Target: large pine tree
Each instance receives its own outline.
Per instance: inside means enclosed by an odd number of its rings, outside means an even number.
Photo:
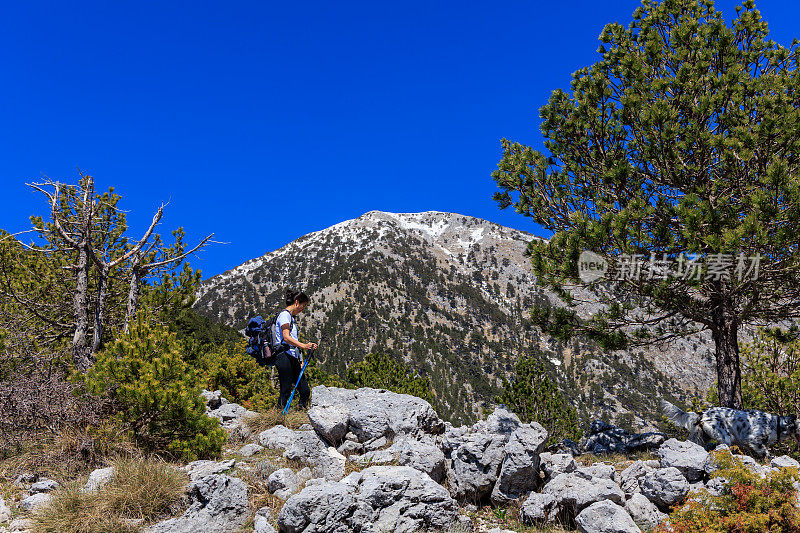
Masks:
[[[711,1],[644,0],[627,28],[615,23],[607,25],[601,34],[600,61],[573,74],[570,93],[556,89],[540,113],[546,153],[503,139],[503,157],[493,175],[501,190],[495,196],[502,207],[512,206],[554,234],[550,241],[533,241],[529,247],[536,276],[570,299],[578,274],[577,260],[582,250],[592,250],[620,270],[623,255],[635,264],[636,274],[588,285],[606,306],[589,320],[580,320],[574,312],[538,312],[540,323],[554,332],[587,334],[612,348],[657,342],[709,329],[715,343],[720,404],[738,409],[742,406],[737,336],[742,326],[797,318],[800,313],[800,195],[798,168],[800,161],[800,81],[797,40],[787,48],[768,39],[768,26],[750,0],[737,10],[737,16],[729,25]],[[698,275],[687,270],[692,258],[704,266]],[[741,257],[746,261],[744,276],[736,270]],[[759,257],[757,276],[753,267]]]

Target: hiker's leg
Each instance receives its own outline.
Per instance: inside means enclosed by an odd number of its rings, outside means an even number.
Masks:
[[[305,374],[303,374],[302,378],[299,382],[295,395],[295,401],[297,401],[299,395],[299,401],[302,407],[306,407],[310,396],[310,389],[307,382]],[[302,368],[302,365],[298,359],[291,357],[293,380],[293,385],[298,382]]]
[[[295,358],[289,356],[285,353],[281,353],[277,356],[275,365],[278,370],[280,387],[280,394],[278,400],[278,408],[282,409],[288,401],[293,386],[296,380],[296,376],[293,371],[292,364],[290,360]]]
[[[300,397],[301,405],[304,408],[308,406],[308,404],[311,392],[306,377],[305,373],[304,373],[298,387],[298,393]]]

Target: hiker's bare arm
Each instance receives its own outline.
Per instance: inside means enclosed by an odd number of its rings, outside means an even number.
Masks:
[[[314,343],[302,343],[290,336],[290,328],[292,324],[288,323],[281,326],[282,331],[283,335],[283,340],[289,344],[302,349],[316,349],[317,345]]]

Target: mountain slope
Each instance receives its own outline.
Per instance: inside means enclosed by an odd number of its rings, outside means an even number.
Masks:
[[[551,374],[584,417],[603,417],[638,430],[656,419],[657,399],[661,394],[681,398],[704,391],[713,383],[712,346],[707,334],[671,343],[668,347],[606,353],[590,343],[578,339],[565,344],[541,334],[526,321],[527,311],[536,301],[558,301],[552,293],[538,286],[523,251],[533,235],[472,217],[440,212],[397,214],[374,211],[303,237],[202,283],[195,308],[213,319],[241,328],[253,314],[271,314],[282,307],[281,297],[286,286],[303,288],[313,300],[306,313],[300,316],[301,331],[310,339],[325,338],[319,352],[324,370],[344,375],[348,365],[374,350],[392,353],[432,380],[437,411],[445,418],[457,423],[474,421],[484,404],[491,403],[505,377],[512,377],[515,362],[524,355],[546,360]],[[582,315],[591,312],[591,304],[581,310]]]

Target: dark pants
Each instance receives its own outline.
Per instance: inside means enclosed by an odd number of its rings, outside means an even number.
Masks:
[[[285,353],[278,354],[275,365],[278,371],[280,386],[280,393],[278,401],[278,408],[282,410],[289,400],[292,389],[296,383],[301,370],[301,365],[298,359]],[[304,374],[295,393],[295,397],[292,401],[293,405],[295,403],[298,395],[302,407],[306,407],[310,396],[310,389]]]

